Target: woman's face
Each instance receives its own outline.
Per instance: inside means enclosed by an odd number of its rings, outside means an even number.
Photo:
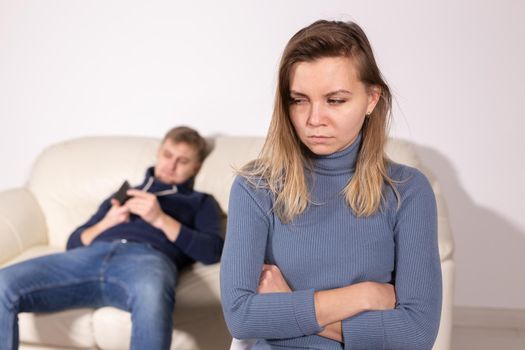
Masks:
[[[344,149],[353,143],[362,127],[366,114],[372,111],[379,99],[380,91],[378,87],[367,88],[358,78],[357,72],[351,59],[347,57],[328,57],[309,62],[298,62],[292,68],[290,76],[290,117],[297,134],[304,145],[317,155],[327,155]]]

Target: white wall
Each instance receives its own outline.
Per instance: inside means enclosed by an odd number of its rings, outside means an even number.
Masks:
[[[300,28],[318,18],[354,20],[362,25],[374,46],[379,63],[396,96],[394,135],[416,142],[420,156],[441,181],[447,198],[457,245],[458,274],[456,305],[468,306],[525,308],[525,222],[522,181],[525,177],[521,150],[525,147],[523,102],[525,74],[525,3],[519,0],[493,1],[407,1],[198,1],[146,1],[0,0],[0,163],[3,169],[0,179],[0,189],[23,185],[34,159],[43,147],[59,141],[83,135],[126,134],[161,136],[166,129],[177,124],[191,124],[205,133],[264,135],[269,121],[278,59],[287,39]]]

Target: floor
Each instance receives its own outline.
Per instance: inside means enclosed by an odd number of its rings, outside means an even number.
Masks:
[[[455,308],[454,313],[454,324],[452,340],[452,350],[469,350],[473,349],[478,350],[525,350],[525,310],[507,310],[485,309],[461,308]]]
[[[476,309],[472,308],[460,308],[456,307],[454,310],[454,323],[451,350],[525,350],[525,310]],[[26,346],[24,349],[37,349],[35,348]],[[45,348],[49,350],[59,350],[54,348]]]
[[[461,327],[454,327],[452,341],[452,350],[468,350],[472,349],[479,350],[525,350],[525,332],[523,331],[496,329],[470,328]]]

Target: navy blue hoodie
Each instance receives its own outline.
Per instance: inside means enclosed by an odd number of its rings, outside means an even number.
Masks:
[[[171,242],[162,231],[156,228],[136,215],[130,215],[130,221],[112,227],[98,235],[93,242],[125,239],[129,241],[146,243],[165,254],[180,268],[197,261],[207,264],[215,263],[220,260],[223,244],[223,240],[221,236],[221,212],[215,199],[210,195],[193,190],[193,179],[176,186],[164,183],[154,178],[153,173],[153,166],[147,170],[144,182],[136,188],[157,194],[157,198],[161,208],[165,213],[181,223],[181,231],[175,242]],[[67,243],[67,250],[84,246],[80,238],[82,232],[102,220],[111,207],[111,196],[102,202],[96,213],[84,224],[77,228],[70,236]]]

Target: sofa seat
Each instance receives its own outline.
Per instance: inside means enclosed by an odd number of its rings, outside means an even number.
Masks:
[[[49,314],[45,313],[21,313],[19,317],[21,349],[34,349],[37,344],[44,344],[48,347],[78,349],[128,349],[131,332],[131,322],[129,313],[112,307],[105,307],[98,309],[79,309],[63,311]],[[197,263],[182,272],[179,281],[179,287],[177,291],[177,306],[173,332],[172,349],[189,350],[199,348],[198,343],[190,333],[183,329],[186,327],[194,328],[196,324],[205,323],[207,318],[222,318],[221,310],[217,307],[218,289],[219,264],[207,265]],[[64,250],[46,245],[38,245],[28,249],[11,261],[7,265],[49,254],[57,253]],[[208,288],[211,282],[217,285],[216,289]]]

